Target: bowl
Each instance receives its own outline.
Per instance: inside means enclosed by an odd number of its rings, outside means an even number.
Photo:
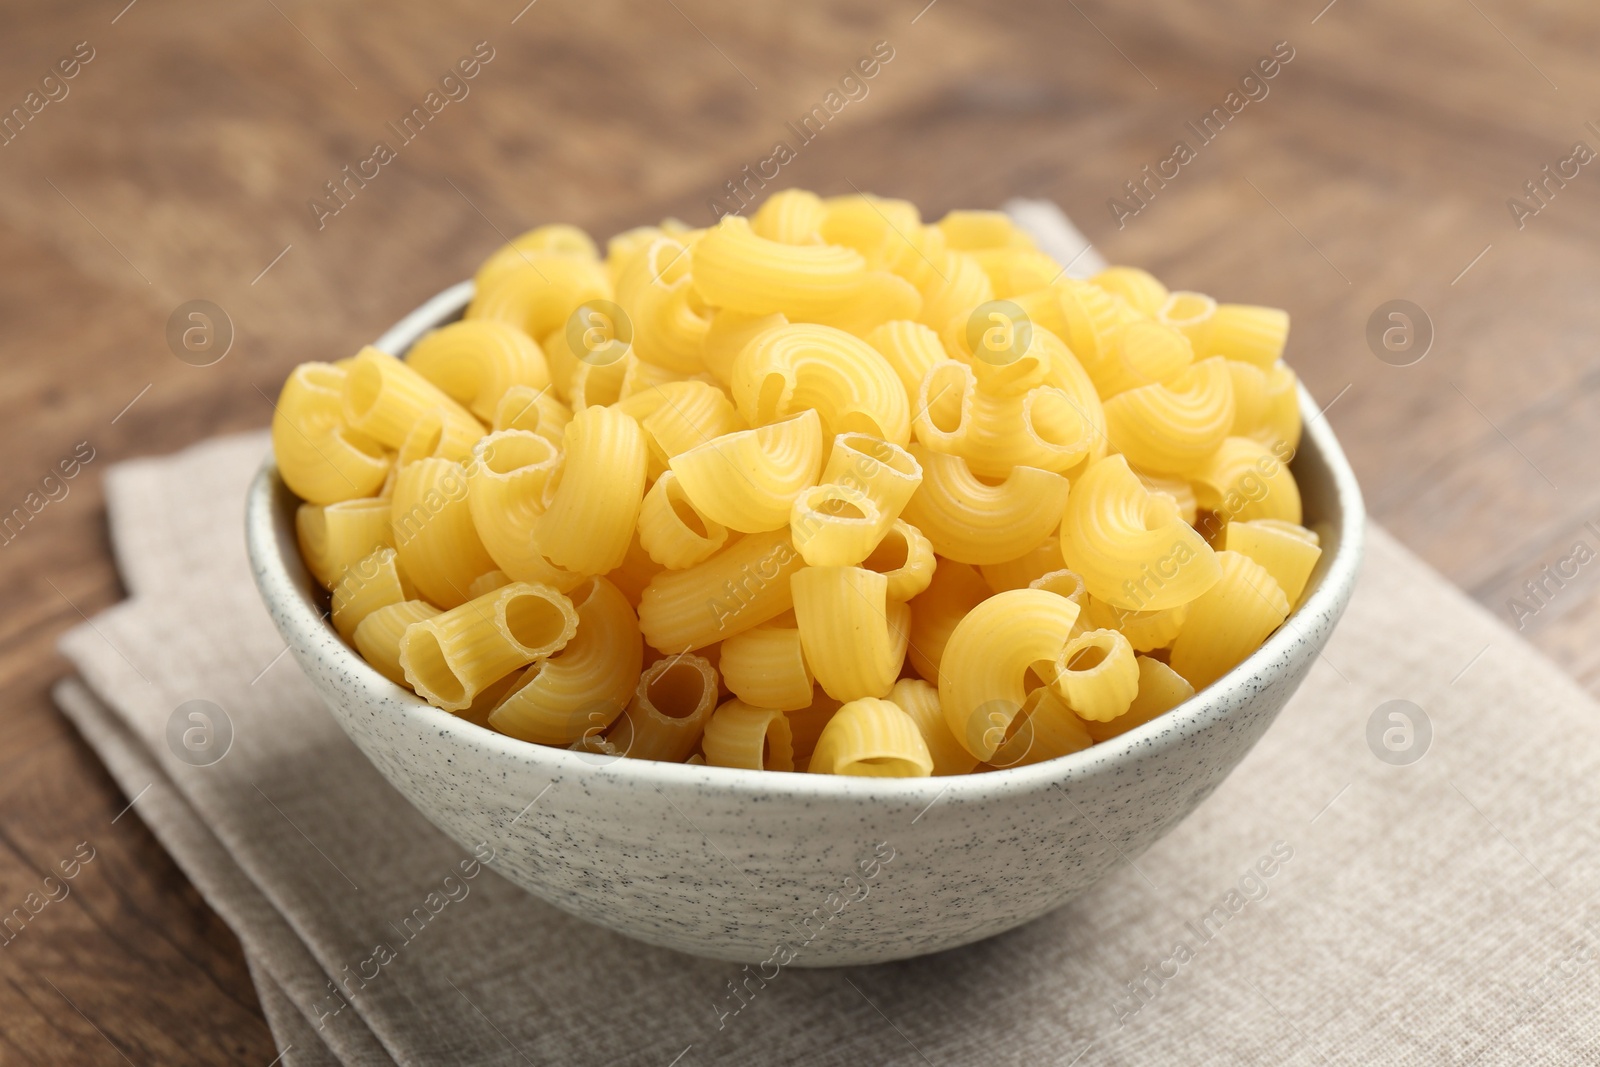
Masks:
[[[1152,845],[1198,806],[1252,748],[1305,677],[1348,603],[1361,557],[1364,515],[1360,492],[1336,439],[1303,389],[1304,441],[1293,463],[1309,523],[1321,532],[1325,551],[1299,608],[1261,648],[1216,683],[1164,716],[1087,750],[1035,765],[957,777],[885,779],[752,771],[614,758],[523,743],[434,708],[373,670],[322,618],[322,594],[300,560],[294,530],[295,499],[268,461],[250,488],[246,519],[249,555],[262,599],[297,661],[346,733],[396,789],[442,831],[468,849],[488,844],[498,873],[567,913],[646,942],[700,956],[766,966],[860,965],[918,956],[994,936],[1055,909]],[[458,318],[473,293],[468,281],[446,290],[397,323],[376,345],[399,356],[427,330]]]

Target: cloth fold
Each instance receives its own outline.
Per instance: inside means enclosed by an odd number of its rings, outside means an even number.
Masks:
[[[761,984],[733,965],[673,954],[579,922],[518,889],[433,827],[382,779],[320,705],[259,603],[243,550],[240,513],[246,487],[268,446],[263,433],[211,441],[170,458],[123,463],[107,475],[116,557],[132,597],[62,639],[77,676],[60,683],[56,699],[199,890],[238,934],[286,1064],[909,1064],[1354,1063],[1373,1064],[1578,1062],[1597,1058],[1600,909],[1589,897],[1600,866],[1592,827],[1600,765],[1597,706],[1560,672],[1376,528],[1364,575],[1347,615],[1307,682],[1257,748],[1190,819],[1072,903],[1016,932],[934,957],[842,971],[786,971]],[[181,740],[194,722],[232,740],[199,755]]]

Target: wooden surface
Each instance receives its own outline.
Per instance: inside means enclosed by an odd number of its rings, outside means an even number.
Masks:
[[[270,396],[295,362],[346,356],[432,292],[462,277],[506,235],[552,219],[574,221],[601,235],[671,213],[700,224],[721,185],[760,160],[880,39],[895,56],[776,180],[833,193],[860,189],[913,198],[930,215],[1027,194],[1058,200],[1111,259],[1148,266],[1173,285],[1292,310],[1291,358],[1347,446],[1377,520],[1504,619],[1523,581],[1583,543],[1600,550],[1600,477],[1593,468],[1599,413],[1600,162],[1589,165],[1519,231],[1505,201],[1596,134],[1600,9],[1573,1],[1434,0],[1076,3],[713,4],[711,0],[418,4],[98,0],[7,7],[0,20],[0,106],[10,109],[80,40],[95,56],[0,154],[1,510],[8,511],[84,440],[97,457],[0,555],[6,610],[0,616],[0,911],[14,907],[82,840],[98,852],[71,892],[0,951],[0,1062],[268,1064],[276,1055],[236,943],[135,816],[112,820],[128,803],[48,699],[58,633],[122,597],[108,548],[98,479],[113,462],[268,423]],[[355,164],[479,40],[495,53],[472,84],[319,232],[306,202],[346,164]],[[1256,60],[1287,39],[1296,57],[1121,230],[1106,203],[1223,99]],[[1550,596],[1523,632],[1592,688],[1600,687],[1598,559]],[[176,305],[200,297],[223,306],[238,330],[232,352],[214,367],[189,367],[168,351],[164,324]],[[1396,297],[1421,304],[1437,332],[1426,359],[1405,368],[1379,362],[1364,339],[1369,314]]]

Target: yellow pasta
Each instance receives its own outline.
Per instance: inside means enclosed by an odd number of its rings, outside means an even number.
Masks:
[[[1194,343],[1203,345],[1205,334],[1218,308],[1217,302],[1211,297],[1204,294],[1188,291],[1172,291],[1156,315],[1156,320],[1180,330]]]
[[[1116,630],[1126,637],[1136,652],[1147,652],[1169,646],[1187,618],[1187,605],[1152,611],[1130,611],[1089,597],[1084,605],[1087,621],[1095,628]]]
[[[400,644],[410,626],[438,615],[439,609],[421,600],[408,600],[378,608],[371,612],[353,629],[352,641],[367,663],[391,681],[402,686],[410,685],[400,661]]]
[[[380,442],[351,429],[344,421],[342,393],[347,373],[341,368],[325,363],[306,363],[296,368],[288,377],[276,403],[271,433],[274,457],[278,471],[289,489],[310,504],[328,504],[376,495],[393,467]]]
[[[1067,704],[1060,694],[1051,688],[1042,686],[1030,691],[1025,699],[1022,710],[1013,721],[1005,739],[988,762],[990,766],[1001,768],[1030,765],[1070,754],[1089,747],[1095,742],[1087,725]]]
[[[750,342],[733,363],[731,389],[740,413],[753,427],[768,424],[808,408],[818,413],[826,440],[839,433],[860,432],[903,446],[910,438],[910,413],[907,395],[889,362],[866,342],[829,326],[798,323],[767,330]]]
[[[895,683],[888,698],[912,719],[923,739],[931,760],[931,775],[940,776],[971,773],[979,761],[961,745],[951,733],[940,704],[936,686],[922,679],[902,678]]]
[[[1069,599],[1041,589],[1021,589],[996,594],[981,602],[961,619],[950,636],[939,664],[939,698],[952,734],[966,750],[981,761],[993,757],[1027,698],[1027,676],[1037,662],[1054,662],[1066,643],[1081,609]]]
[[[451,417],[445,409],[437,408],[423,413],[414,423],[400,446],[396,462],[399,467],[422,459],[439,458],[460,462],[465,460],[481,435],[481,428]]]
[[[1302,504],[1298,487],[1286,463],[1267,446],[1252,438],[1228,437],[1191,476],[1199,506],[1215,513],[1225,522],[1273,519],[1299,524],[1302,519]]]
[[[866,272],[865,260],[857,251],[837,245],[798,245],[769,240],[756,234],[747,219],[728,215],[702,237],[692,251],[692,274],[697,292],[707,304],[759,316],[779,312],[802,317],[826,314],[851,298],[861,285]]]
[[[514,583],[486,593],[455,608],[408,627],[400,643],[399,661],[412,688],[435,706],[454,711],[467,709],[484,688],[526,665],[562,650],[577,630],[578,616],[569,599],[550,586]]]
[[[1255,651],[1288,615],[1290,606],[1285,594],[1267,570],[1247,556],[1230,550],[1215,553],[1221,569],[1221,579],[1190,606],[1188,617],[1172,646],[1170,667],[1198,690],[1208,686]]]
[[[896,251],[908,241],[908,235],[921,226],[920,211],[908,201],[856,194],[833,197],[823,201],[824,213],[817,233],[822,241],[855,249],[862,254],[869,267],[877,269],[888,264]]]
[[[481,575],[469,585],[467,592],[470,599],[476,599],[486,594],[512,584],[512,579],[501,570],[496,569]]]
[[[950,211],[936,224],[945,236],[950,248],[958,250],[971,250],[1013,247],[1032,248],[1034,241],[1014,223],[1008,214],[1000,211],[958,209]]]
[[[638,420],[653,458],[662,469],[675,456],[722,436],[744,430],[746,425],[725,393],[704,381],[687,380],[662,383],[630,394],[618,402],[617,408]]]
[[[1318,535],[1312,531],[1291,523],[1270,519],[1259,519],[1254,521],[1230,522],[1223,530],[1219,544],[1220,549],[1237,552],[1250,558],[1263,567],[1276,581],[1291,607],[1297,604],[1321,555]]]
[[[814,677],[806,661],[798,628],[774,623],[753,628],[722,641],[720,663],[723,681],[734,695],[751,706],[788,711],[799,711],[810,707],[814,699]]]
[[[811,704],[804,708],[783,712],[790,727],[795,769],[803,771],[808,763],[823,729],[842,704],[818,688],[814,690]]]
[[[427,412],[438,410],[447,427],[441,434],[455,440],[465,437],[471,441],[483,435],[485,429],[468,411],[407,364],[371,346],[363,349],[350,364],[343,382],[342,405],[344,418],[351,427],[391,448],[400,449],[415,424]]]
[[[749,342],[768,330],[790,323],[782,313],[753,314],[722,308],[714,314],[703,342],[702,356],[705,369],[724,385],[731,384],[734,362]]]
[[[1266,372],[1265,404],[1260,424],[1248,433],[1278,455],[1292,455],[1298,450],[1303,426],[1299,405],[1298,380],[1292,370],[1280,362]]]
[[[657,564],[671,570],[682,570],[704,561],[722,548],[729,540],[729,529],[699,513],[687,496],[674,471],[668,470],[661,475],[643,498],[638,521],[638,535],[641,546]]]
[[[976,606],[991,595],[992,591],[976,569],[966,564],[941,558],[928,588],[908,603],[913,617],[908,643],[908,655],[918,675],[935,685],[941,680],[940,663],[950,636],[959,622]]]
[[[615,721],[634,694],[641,671],[643,654],[637,618],[622,593],[604,578],[592,578],[570,596],[579,618],[576,632],[559,653],[531,664],[487,719],[492,729],[524,740],[565,746],[586,736],[600,734]]]
[[[1201,536],[1183,520],[1172,497],[1148,491],[1127,466],[1124,456],[1114,455],[1097,462],[1072,488],[1061,524],[1062,555],[1068,567],[1082,576],[1089,593],[1112,606],[1133,610],[1156,611],[1193,601],[1216,582],[1220,573],[1212,551]]]
[[[905,449],[866,433],[841,433],[834,438],[821,479],[822,483],[858,490],[867,495],[877,507],[881,522],[886,525],[899,516],[921,483],[923,474],[920,463]]]
[[[545,356],[533,339],[514,326],[491,320],[464,320],[437,329],[421,337],[406,354],[406,363],[486,424],[494,420],[499,403],[509,389],[518,385],[540,390],[551,384]]]
[[[686,654],[655,662],[641,673],[633,698],[606,736],[627,757],[677,763],[685,762],[700,742],[704,730],[718,703],[718,677],[716,669],[703,657]]]
[[[1138,671],[1133,648],[1125,636],[1114,630],[1101,629],[1088,631],[1068,641],[1056,658],[1057,672],[1051,681],[1052,690],[1083,720],[1107,721],[1125,713],[1137,691]]]
[[[605,268],[599,263],[580,256],[536,252],[509,262],[506,268],[480,280],[475,294],[465,313],[466,320],[491,320],[515,326],[530,337],[541,339],[567,325],[569,316],[587,301],[612,299],[613,287]]]
[[[815,411],[803,410],[796,415],[754,429],[730,433],[672,457],[669,464],[684,493],[700,514],[730,529],[746,533],[767,532],[788,525],[794,500],[803,490],[815,484],[821,469],[823,441],[820,419]]]
[[[469,509],[478,537],[497,567],[514,580],[552,585],[566,593],[582,583],[585,575],[559,567],[545,556],[535,536],[535,526],[545,509],[546,489],[560,462],[559,454],[546,438],[521,429],[496,432],[482,439],[476,447],[471,465],[467,468]]]
[[[889,700],[867,697],[846,702],[825,726],[810,760],[809,772],[870,777],[928,777],[933,771],[933,759],[916,723],[898,706]]]
[[[961,458],[932,452],[919,444],[909,448],[924,470],[923,482],[905,508],[904,517],[928,537],[938,555],[973,564],[998,563],[1021,556],[1045,540],[1060,521],[1061,510],[1068,500],[1068,480],[1055,473],[1031,467],[1014,467],[998,486],[981,481]]]
[[[1137,659],[1139,673],[1138,692],[1126,713],[1107,721],[1089,721],[1084,724],[1088,732],[1096,743],[1108,740],[1152,720],[1179,705],[1194,695],[1195,690],[1185,679],[1165,663],[1140,655]]]
[[[973,256],[960,251],[942,249],[928,255],[929,263],[937,263],[938,267],[928,266],[928,272],[919,288],[923,304],[915,320],[941,331],[954,321],[963,321],[976,306],[994,299],[993,285],[980,262]]]
[[[793,605],[805,658],[819,684],[831,696],[842,701],[888,694],[904,662],[910,626],[910,611],[905,604],[889,600],[887,576],[861,567],[805,567],[792,576]]]
[[[1169,295],[1168,288],[1143,269],[1126,266],[1113,266],[1099,272],[1089,281],[1110,293],[1120,296],[1131,306],[1144,315],[1154,318],[1165,304]]]
[[[886,595],[890,601],[908,601],[925,591],[931,583],[937,566],[937,558],[929,539],[916,528],[903,520],[896,520],[867,557],[858,563],[861,567],[884,575],[887,582]]]
[[[1167,381],[1177,375],[1194,362],[1195,355],[1191,341],[1175,328],[1157,322],[1140,320],[1122,324],[1113,334],[1110,344],[1110,356],[1093,380],[1101,396],[1108,399],[1126,390]]]
[[[821,198],[808,191],[796,189],[786,189],[774,194],[765,201],[751,219],[751,227],[755,234],[768,240],[786,244],[806,245],[823,243],[820,228],[827,211]]]
[[[1110,370],[1120,362],[1117,341],[1124,325],[1140,320],[1140,314],[1119,296],[1088,282],[1064,279],[1052,286],[1063,332],[1060,336],[1094,382],[1113,379]],[[1048,330],[1053,325],[1047,320],[1044,325]]]
[[[937,363],[949,358],[936,332],[923,324],[908,320],[896,320],[884,323],[866,335],[864,339],[884,357],[899,379],[908,397],[916,395],[927,372]]]
[[[1059,538],[1053,535],[1028,552],[1017,558],[983,566],[978,569],[991,591],[1002,592],[1010,589],[1023,588],[1044,575],[1060,569],[1062,560]]]
[[[1223,359],[1214,358],[1201,361],[1177,374],[1170,381],[1133,388],[1110,398],[1104,403],[1109,441],[1133,466],[1159,474],[1190,475],[1212,456],[1228,435],[1235,418],[1231,376]]]
[[[359,623],[377,609],[409,600],[419,599],[416,590],[399,566],[396,551],[391,547],[381,547],[347,569],[332,591],[331,616],[335,628],[345,640],[350,641]]]
[[[701,745],[708,765],[743,769],[790,771],[795,767],[790,723],[782,711],[752,707],[734,698],[719,706],[705,725]]]
[[[622,563],[605,576],[613,583],[636,609],[644,590],[654,578],[666,569],[652,559],[644,548],[636,531],[630,541]]]
[[[529,431],[545,438],[558,447],[563,443],[565,428],[572,418],[572,411],[547,388],[536,389],[526,386],[511,386],[496,406],[492,427],[494,431],[512,429]]]
[[[746,536],[697,565],[681,570],[664,572],[653,578],[640,596],[639,617],[644,636],[652,647],[666,653],[698,650],[768,621],[794,607],[789,578],[804,565],[786,529]]]
[[[538,227],[519,236],[497,250],[479,269],[475,277],[476,286],[482,287],[490,284],[506,273],[542,262],[547,255],[565,255],[593,261],[598,260],[598,252],[592,239],[577,227],[564,224],[551,224]]]
[[[1282,357],[1289,331],[1289,314],[1282,309],[1236,304],[1218,304],[1201,333],[1198,342],[1202,357],[1214,355],[1250,363],[1266,370]]]
[[[1048,255],[1034,248],[1022,247],[972,249],[968,254],[978,261],[989,278],[996,298],[1005,299],[1050,285],[1062,275],[1062,266]]]
[[[313,576],[324,588],[333,589],[340,581],[347,568],[371,555],[376,549],[393,545],[390,521],[390,501],[380,498],[365,498],[340,502],[324,506],[303,504],[296,511],[296,533],[302,557]]]
[[[637,421],[612,409],[594,407],[577,412],[566,431],[563,464],[545,485],[549,504],[534,524],[535,540],[553,563],[568,570],[589,575],[603,574],[622,564],[638,518],[646,473],[646,447]]]
[[[858,564],[870,554],[882,538],[883,525],[877,504],[862,491],[835,484],[825,484],[804,489],[794,500],[790,520],[791,538],[796,549],[809,566],[848,566]]]
[[[401,566],[427,600],[444,608],[453,608],[467,601],[467,588],[478,576],[497,567],[477,533],[469,503],[469,482],[463,465],[443,459],[426,459],[402,467],[397,476],[391,508],[392,533]]]

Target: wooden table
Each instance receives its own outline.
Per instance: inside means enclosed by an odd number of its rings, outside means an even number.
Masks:
[[[1523,187],[1572,158],[1574,141],[1600,149],[1600,12],[1588,4],[1494,0],[1148,2],[896,3],[869,11],[846,0],[804,5],[500,0],[400,8],[374,2],[117,0],[13,7],[0,34],[0,108],[16,107],[75,45],[89,58],[0,153],[0,322],[4,322],[0,511],[8,511],[84,441],[94,454],[85,471],[1,551],[0,674],[7,698],[0,742],[0,904],[9,911],[81,840],[98,851],[72,892],[0,952],[0,1062],[267,1064],[276,1055],[237,945],[138,820],[88,748],[49,702],[58,633],[122,597],[108,548],[99,479],[110,464],[268,422],[268,401],[295,362],[347,356],[423,298],[464,275],[503,238],[544,220],[571,220],[601,235],[669,214],[709,222],[708,201],[784,141],[797,151],[774,184],[909,196],[931,215],[1026,194],[1058,200],[1112,259],[1149,266],[1173,285],[1292,309],[1292,359],[1347,446],[1378,522],[1591,686],[1600,686],[1598,562],[1588,561],[1518,613],[1507,604],[1544,567],[1600,547],[1600,479],[1591,467],[1600,401],[1594,338],[1600,335],[1600,163],[1532,201]],[[220,304],[238,332],[230,354],[209,368],[175,359],[165,336],[169,313],[197,297]],[[1435,336],[1425,358],[1407,367],[1380,361],[1366,339],[1370,316],[1395,298],[1424,308]],[[803,145],[790,129],[882,40],[894,55],[816,137]],[[493,57],[409,144],[391,130],[478,41]],[[1208,144],[1192,130],[1278,42],[1294,54]],[[384,139],[398,154],[319,227],[308,203]],[[1140,208],[1123,186],[1169,158],[1181,138],[1195,155]]]

